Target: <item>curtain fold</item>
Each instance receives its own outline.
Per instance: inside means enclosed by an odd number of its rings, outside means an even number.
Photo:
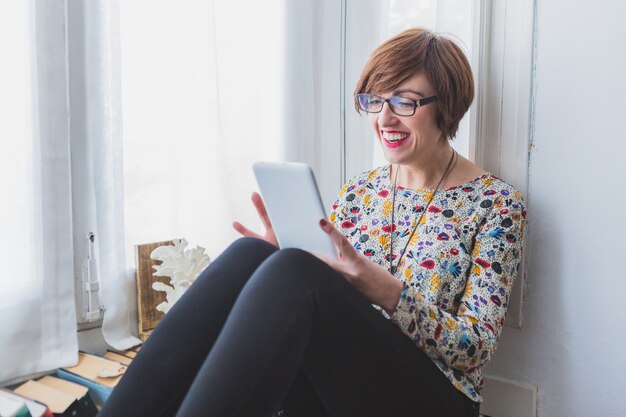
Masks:
[[[95,237],[95,272],[100,282],[100,300],[104,313],[102,331],[106,342],[112,347],[122,350],[141,343],[136,334],[135,286],[133,273],[127,269],[124,245],[124,196],[120,61],[119,8],[117,0],[112,0],[105,2],[70,2],[69,16],[72,23],[70,37],[70,92],[72,107],[72,164],[74,184],[73,204],[77,215],[74,216],[76,270],[88,256],[87,234],[93,233]]]
[[[117,0],[111,0],[106,2],[92,3],[87,14],[89,44],[94,46],[94,50],[89,52],[90,62],[96,62],[98,67],[89,71],[90,79],[87,90],[93,107],[88,128],[89,138],[93,145],[92,159],[94,176],[94,183],[97,232],[97,245],[99,277],[107,283],[102,288],[101,294],[105,310],[103,332],[106,341],[117,349],[126,349],[141,342],[136,336],[135,282],[133,273],[128,272],[124,246],[124,193],[123,160],[120,58],[119,10]],[[96,96],[100,100],[93,100]]]
[[[0,245],[0,262],[4,269],[0,277],[0,380],[5,382],[17,377],[76,363],[77,354],[76,323],[74,298],[69,126],[68,117],[65,2],[31,2],[8,2],[0,5],[0,44],[4,59],[0,72],[0,133],[3,142],[0,157],[0,188],[2,195],[0,206],[0,229],[3,233]]]

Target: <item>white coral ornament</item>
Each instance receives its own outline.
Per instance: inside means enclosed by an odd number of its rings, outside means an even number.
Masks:
[[[154,276],[161,276],[170,277],[170,285],[160,282],[155,282],[151,285],[154,290],[166,292],[166,301],[158,305],[156,309],[166,314],[176,301],[183,295],[186,290],[195,280],[198,276],[209,264],[210,260],[209,256],[205,254],[205,249],[199,246],[192,249],[186,249],[189,243],[184,239],[179,240],[173,240],[175,246],[162,246],[154,249],[150,255],[151,259],[162,261],[161,265],[153,266],[155,270]]]

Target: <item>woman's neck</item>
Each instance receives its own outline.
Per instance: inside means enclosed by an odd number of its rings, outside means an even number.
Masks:
[[[408,164],[392,164],[391,171],[391,179],[396,181],[396,185],[406,188],[413,189],[435,189],[445,172],[450,162],[455,163],[451,160],[454,150],[446,140],[444,145],[440,148],[435,149],[429,154],[422,157],[420,161],[416,161]],[[449,176],[453,167],[451,164],[446,176]]]

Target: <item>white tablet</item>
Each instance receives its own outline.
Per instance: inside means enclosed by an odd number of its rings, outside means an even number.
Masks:
[[[306,163],[258,162],[253,165],[254,173],[265,205],[279,244],[280,248],[298,248],[312,252],[316,252],[337,259],[337,254],[334,246],[330,238],[319,226],[319,220],[327,217],[312,169]]]

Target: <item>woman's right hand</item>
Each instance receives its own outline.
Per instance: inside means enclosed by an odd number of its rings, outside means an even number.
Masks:
[[[261,239],[278,247],[279,246],[272,226],[261,196],[257,192],[253,192],[251,199],[265,228],[264,236],[254,232],[238,222],[233,222],[234,229],[243,236]]]

